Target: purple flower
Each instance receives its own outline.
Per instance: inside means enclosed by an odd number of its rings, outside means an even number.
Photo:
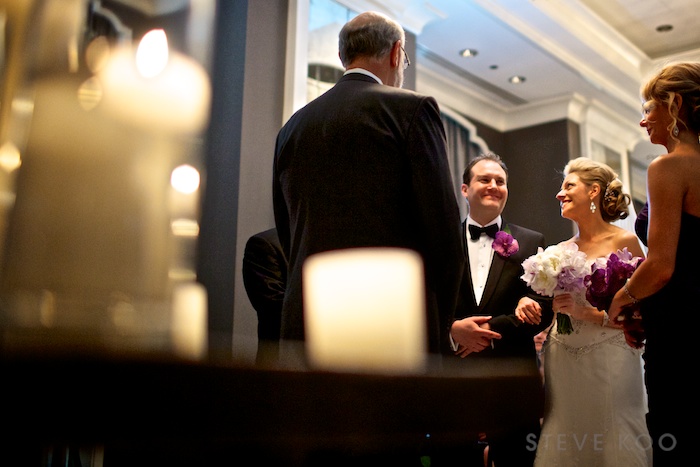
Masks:
[[[632,257],[631,253],[625,248],[614,253],[610,253],[607,260],[603,265],[597,262],[591,266],[592,273],[585,279],[588,284],[586,294],[586,299],[594,306],[600,310],[607,310],[611,303],[613,297],[618,290],[623,287],[626,282],[643,260],[641,257]]]
[[[510,256],[515,253],[519,250],[519,245],[517,241],[508,233],[504,231],[498,231],[492,244],[492,248],[501,256],[505,258]]]
[[[586,276],[581,277],[580,268],[575,265],[567,265],[562,267],[558,276],[557,285],[559,289],[568,292],[572,292],[583,289],[585,286],[585,280]]]

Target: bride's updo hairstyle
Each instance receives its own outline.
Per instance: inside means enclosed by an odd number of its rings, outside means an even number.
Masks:
[[[674,127],[686,128],[696,134],[700,134],[700,63],[692,62],[682,62],[665,66],[641,88],[641,96],[646,101],[654,101],[666,106],[672,118],[668,131],[672,138],[677,139],[673,131]],[[682,99],[681,110],[673,105],[675,95],[680,95]]]
[[[607,165],[603,163],[595,161],[585,157],[580,157],[570,161],[564,169],[564,176],[575,173],[583,183],[589,186],[596,184],[601,187],[601,196],[597,197],[594,201],[601,213],[603,220],[610,222],[627,218],[629,214],[629,207],[631,200],[630,196],[622,191],[622,183],[619,179],[617,174]]]

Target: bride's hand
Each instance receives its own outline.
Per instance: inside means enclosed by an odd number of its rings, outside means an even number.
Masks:
[[[521,297],[515,310],[515,315],[521,322],[529,324],[538,324],[541,322],[542,310],[540,304],[536,301],[528,297]]]
[[[560,295],[555,296],[553,300],[553,309],[558,312],[566,314],[580,321],[587,321],[600,324],[602,319],[602,313],[596,308],[592,306],[577,303],[573,296],[569,293],[565,293]]]
[[[552,305],[555,312],[566,314],[575,317],[576,310],[575,309],[577,306],[573,297],[570,293],[560,293],[562,294],[555,295],[553,299]]]

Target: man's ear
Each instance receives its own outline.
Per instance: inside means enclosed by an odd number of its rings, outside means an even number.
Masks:
[[[390,59],[390,64],[392,68],[399,67],[397,66],[402,66],[402,60],[401,41],[397,40],[394,44],[391,50],[390,55],[391,61]]]

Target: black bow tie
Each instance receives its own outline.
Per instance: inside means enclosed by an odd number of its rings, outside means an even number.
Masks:
[[[499,229],[497,224],[492,224],[488,226],[484,227],[480,227],[476,225],[470,224],[468,226],[471,240],[476,240],[483,234],[485,234],[494,239]]]

